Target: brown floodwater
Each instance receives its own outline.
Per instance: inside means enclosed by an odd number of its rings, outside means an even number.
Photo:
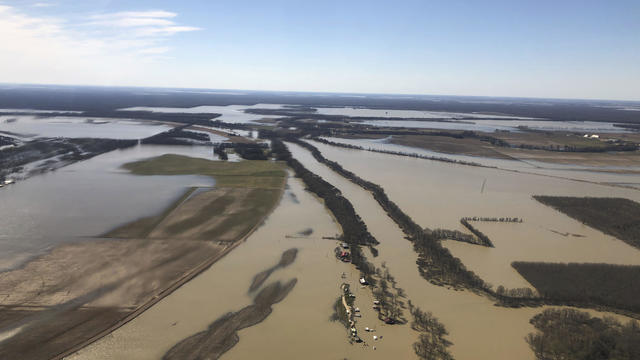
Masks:
[[[306,167],[334,185],[351,201],[356,211],[366,223],[370,231],[380,242],[380,256],[372,260],[377,264],[386,263],[401,288],[405,290],[409,299],[424,310],[430,311],[443,322],[450,333],[449,339],[455,344],[450,349],[456,359],[534,359],[533,355],[523,338],[534,329],[529,323],[530,318],[545,308],[510,309],[494,306],[490,300],[467,291],[457,291],[430,284],[420,276],[415,261],[417,256],[401,231],[386,214],[368,192],[348,181],[315,160],[308,151],[294,144],[288,144],[293,155]],[[339,162],[348,169],[367,179],[383,185],[386,190],[389,185],[384,179],[395,179],[392,183],[395,191],[387,190],[391,199],[397,203],[421,224],[432,227],[444,226],[456,229],[460,216],[469,216],[465,207],[457,208],[465,211],[460,215],[448,209],[462,196],[450,191],[451,197],[446,201],[439,196],[439,206],[434,206],[427,194],[437,193],[438,189],[430,189],[432,178],[441,179],[446,167],[420,173],[414,172],[417,167],[424,166],[419,159],[407,159],[414,161],[401,168],[393,165],[398,157],[361,151],[330,147],[315,143],[326,157]],[[464,180],[453,176],[439,187],[454,186]],[[458,253],[453,253],[467,263],[467,259]],[[466,245],[473,249],[486,249],[476,246]],[[506,210],[508,216],[519,216]],[[481,168],[467,167],[473,170],[485,170]],[[401,201],[397,193],[405,194]],[[501,268],[497,274],[510,268]],[[603,315],[591,310],[594,315]],[[479,191],[481,182],[475,188]],[[465,204],[473,202],[465,200]],[[446,214],[454,217],[449,219]],[[490,269],[491,264],[485,264]]]
[[[73,355],[68,359],[109,359],[118,358],[159,359],[175,344],[187,337],[204,330],[219,317],[230,311],[237,311],[253,302],[248,290],[254,275],[276,264],[285,250],[296,247],[299,251],[296,260],[288,267],[274,271],[264,285],[280,280],[285,281],[295,277],[299,282],[283,301],[274,305],[272,313],[261,323],[239,331],[240,342],[222,357],[226,359],[325,359],[329,358],[370,359],[387,359],[394,355],[403,358],[413,358],[411,344],[417,336],[408,326],[388,326],[379,321],[371,308],[372,296],[369,289],[357,286],[358,273],[351,264],[342,263],[335,258],[333,251],[337,244],[334,240],[321,239],[325,236],[334,236],[341,231],[319,200],[306,191],[299,179],[291,178],[280,204],[261,226],[242,244],[206,271],[174,292],[132,321],[102,339]],[[370,346],[349,344],[346,329],[340,323],[330,321],[334,302],[339,296],[341,282],[350,283],[363,316],[358,319],[357,327],[361,336]],[[309,228],[314,232],[306,237],[289,237]],[[383,339],[374,343],[372,334],[383,335]],[[376,328],[376,333],[365,333],[364,327]]]
[[[321,238],[339,233],[339,228],[318,199],[306,192],[300,180],[291,177],[280,204],[258,229],[241,245],[206,271],[118,330],[73,355],[69,359],[105,359],[118,358],[159,359],[176,343],[206,328],[225,313],[242,309],[254,301],[248,291],[254,275],[278,262],[283,251],[292,248],[300,249],[296,260],[288,267],[274,271],[265,284],[297,278],[298,284],[283,301],[273,306],[273,312],[261,323],[239,331],[240,342],[224,355],[224,359],[318,359],[335,358],[364,359],[415,358],[411,345],[418,336],[408,325],[384,325],[372,310],[372,296],[369,289],[357,286],[358,273],[351,265],[337,261],[332,252],[338,242]],[[620,241],[603,236],[532,200],[530,194],[542,189],[544,194],[552,194],[555,184],[527,178],[502,178],[499,170],[467,167],[324,146],[315,143],[328,158],[337,161],[364,178],[384,186],[390,197],[423,226],[461,229],[457,220],[462,216],[517,216],[526,219],[522,224],[475,224],[497,244],[491,249],[447,241],[447,246],[470,267],[491,282],[512,286],[527,285],[511,268],[509,263],[531,253],[540,259],[564,259],[562,251],[607,259],[612,246],[619,246],[628,252],[630,248]],[[384,262],[413,303],[438,317],[450,332],[451,350],[456,359],[534,359],[523,337],[533,329],[528,320],[545,308],[508,309],[494,306],[490,300],[467,291],[457,291],[433,285],[420,276],[415,261],[417,256],[399,228],[384,212],[370,194],[316,161],[307,150],[289,143],[293,155],[309,169],[334,185],[349,199],[379,242],[380,257],[370,259],[379,266]],[[346,330],[340,323],[329,321],[342,281],[350,284],[362,313],[355,326],[367,344],[348,344]],[[572,182],[564,187],[576,194],[594,189],[580,189]],[[582,234],[584,238],[557,235],[549,230]],[[314,229],[310,235],[301,237],[295,235],[309,228]],[[589,251],[574,248],[589,243]],[[484,191],[479,193],[483,178],[487,178]],[[364,332],[364,326],[376,329],[374,333]],[[373,334],[383,337],[374,342]],[[607,190],[624,191],[620,189],[602,187]],[[593,247],[600,243],[600,253]],[[509,176],[524,175],[505,172]],[[527,252],[518,247],[530,247]],[[590,310],[593,315],[604,315]]]
[[[640,191],[591,183],[493,169],[451,164],[434,161],[396,156],[334,147],[314,142],[326,157],[340,163],[347,169],[383,187],[391,200],[395,202],[421,226],[431,228],[445,228],[466,231],[459,222],[460,218],[468,216],[499,217],[516,217],[525,219],[523,223],[507,223],[473,222],[474,226],[487,235],[493,242],[496,248],[487,248],[454,241],[445,241],[445,245],[471,269],[494,286],[516,287],[531,286],[509,265],[514,261],[579,262],[598,262],[640,265],[640,251],[623,242],[585,225],[533,199],[532,195],[619,197],[640,201]]]
[[[329,137],[325,139],[334,142],[358,146],[367,149],[396,152],[408,154],[418,154],[423,156],[475,163],[485,166],[520,172],[537,174],[546,176],[609,184],[617,184],[625,187],[640,188],[640,178],[637,174],[615,173],[620,170],[633,171],[640,170],[638,164],[626,167],[605,165],[593,166],[575,164],[546,162],[527,159],[516,160],[512,159],[502,159],[478,156],[445,153],[419,148],[390,143],[389,138],[381,139],[350,139]]]

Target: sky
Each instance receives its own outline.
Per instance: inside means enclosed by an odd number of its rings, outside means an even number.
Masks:
[[[17,0],[0,0],[0,82],[7,83],[173,87],[227,89],[492,96],[640,100],[640,0],[480,1],[329,0],[315,1],[201,0],[197,1]]]

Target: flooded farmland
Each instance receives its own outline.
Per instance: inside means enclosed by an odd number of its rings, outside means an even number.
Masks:
[[[230,311],[236,311],[251,303],[254,294],[248,292],[253,276],[275,264],[284,250],[298,248],[298,256],[291,265],[273,272],[264,284],[296,278],[298,283],[283,301],[273,306],[273,312],[261,323],[239,331],[239,343],[223,356],[227,359],[242,359],[258,357],[263,359],[300,358],[319,359],[347,357],[357,359],[384,359],[400,353],[403,358],[412,358],[411,343],[415,340],[409,327],[384,326],[369,309],[372,302],[370,291],[356,286],[358,275],[352,265],[338,261],[333,253],[337,241],[321,238],[335,236],[340,230],[319,201],[304,190],[299,179],[291,178],[280,204],[261,226],[239,247],[194,279],[133,320],[104,338],[73,355],[68,359],[105,359],[130,356],[140,359],[159,359],[174,345],[185,338],[205,329],[217,319]],[[377,327],[376,334],[385,336],[383,340],[375,344],[377,349],[359,344],[349,345],[346,330],[340,323],[329,320],[333,310],[333,304],[340,294],[340,284],[345,281],[352,284],[358,305],[363,309],[363,317],[358,320],[360,326]],[[308,235],[296,235],[309,227],[314,231]]]
[[[639,138],[630,127],[622,134],[584,140],[584,134],[569,131],[616,131],[611,122],[547,120],[543,112],[510,116],[508,111],[415,111],[426,107],[387,103],[350,106],[344,96],[332,104],[327,97],[288,94],[279,98],[205,92],[178,98],[137,99],[125,94],[99,107],[90,102],[67,112],[62,106],[4,105],[7,114],[0,117],[0,152],[13,155],[0,179],[0,281],[3,290],[0,305],[0,357],[87,359],[420,359],[420,346],[442,345],[441,358],[470,359],[535,359],[535,354],[525,337],[537,329],[530,320],[547,309],[565,309],[572,304],[596,317],[610,316],[624,322],[638,315],[632,289],[618,302],[615,278],[604,291],[612,303],[567,300],[549,295],[545,282],[581,285],[571,278],[560,283],[555,276],[525,273],[526,279],[511,266],[514,261],[554,263],[526,265],[559,269],[566,263],[591,263],[592,271],[640,271],[640,250],[598,230],[535,200],[532,195],[618,197],[640,202],[640,169],[632,146]],[[396,128],[403,125],[476,131],[459,139],[455,133]],[[501,139],[496,129],[509,130],[519,142],[499,147],[485,138]],[[546,138],[518,126],[559,131]],[[434,315],[413,323],[416,308]],[[322,143],[322,139],[371,150],[358,150]],[[555,143],[587,145],[587,149],[559,148]],[[555,147],[524,149],[521,145],[540,143]],[[598,208],[618,203],[600,200]],[[618,147],[629,146],[625,151],[605,152]]]
[[[523,223],[473,223],[494,242],[496,248],[487,248],[451,241],[444,242],[456,257],[460,257],[464,264],[494,286],[520,287],[529,285],[509,266],[512,261],[587,262],[604,262],[616,264],[640,264],[640,252],[621,241],[608,236],[535,201],[531,196],[540,194],[566,196],[614,196],[640,200],[640,192],[634,190],[527,174],[453,164],[333,147],[313,142],[327,158],[336,161],[360,176],[383,186],[389,197],[423,227],[465,230],[459,222],[462,217],[516,217],[524,219]]]
[[[508,309],[494,306],[491,300],[467,291],[456,291],[431,284],[421,277],[415,263],[417,256],[401,231],[384,212],[370,194],[317,162],[308,151],[294,144],[288,144],[295,157],[308,168],[339,188],[345,196],[351,200],[356,210],[366,223],[370,232],[381,242],[377,247],[381,254],[372,260],[378,264],[385,262],[411,301],[425,310],[430,311],[443,322],[451,334],[449,338],[454,344],[451,348],[452,355],[460,359],[484,358],[521,359],[533,359],[533,355],[523,338],[534,329],[529,323],[529,319],[543,308]],[[396,193],[387,190],[391,199],[395,201],[421,224],[430,225],[434,222],[425,222],[425,218],[441,210],[424,211],[425,198],[416,199],[417,194],[410,191],[405,182],[397,182],[398,172],[381,160],[385,157],[396,160],[388,155],[376,154],[381,158],[374,159],[361,152],[336,148],[330,148],[314,142],[327,158],[339,161],[346,168],[369,180],[384,184],[374,173],[388,178],[395,177],[397,184],[404,184],[398,189],[413,199],[411,209],[404,206],[409,204],[396,199]],[[514,277],[507,276],[503,279],[511,278],[515,283],[522,284],[514,270]],[[362,171],[361,167],[371,167],[371,172]],[[466,263],[468,259],[454,252],[454,256],[459,256]],[[502,268],[496,273],[500,274],[509,268]],[[425,176],[415,181],[425,181]],[[457,218],[449,219],[455,223]],[[377,166],[371,166],[377,160]],[[425,160],[411,159],[418,162]],[[357,162],[360,167],[353,166]],[[487,324],[491,324],[488,332]],[[475,271],[481,270],[471,267]]]
[[[87,241],[117,226],[136,218],[151,215],[162,210],[191,186],[210,186],[214,184],[211,178],[198,176],[155,176],[151,178],[144,178],[132,175],[119,167],[124,163],[168,153],[177,153],[197,157],[211,158],[211,149],[206,147],[141,145],[135,147],[114,151],[47,173],[27,179],[0,189],[0,250],[0,268],[7,269],[16,266],[28,258],[46,251],[56,245],[67,242]],[[80,195],[84,201],[77,201]]]
[[[494,167],[505,170],[549,176],[583,181],[612,184],[640,188],[640,177],[636,174],[615,173],[614,170],[640,171],[640,165],[622,166],[603,165],[599,166],[591,166],[571,164],[563,164],[533,160],[505,159],[445,153],[413,147],[390,143],[385,139],[352,139],[328,137],[326,139],[333,142],[357,146],[378,151],[388,151],[406,154],[416,154],[422,156],[447,159],[456,161],[479,164],[488,167]]]

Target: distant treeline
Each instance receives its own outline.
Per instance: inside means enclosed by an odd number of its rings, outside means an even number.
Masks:
[[[330,141],[322,138],[314,138],[313,140],[317,141],[324,144],[329,145],[346,148],[353,149],[362,150],[393,155],[413,157],[423,159],[457,164],[464,165],[482,167],[490,167],[478,163],[459,160],[452,159],[444,157],[439,157],[423,155],[415,153],[409,153],[393,151],[386,150],[382,150],[353,145]]]
[[[534,199],[559,211],[587,225],[619,239],[630,245],[640,249],[640,204],[634,201],[623,198],[570,197],[544,196],[533,196]]]
[[[184,130],[184,129],[190,125],[184,125],[149,137],[141,140],[141,143],[146,144],[169,145],[195,145],[210,144],[210,138],[207,134]]]
[[[537,331],[528,335],[526,340],[538,360],[585,360],[633,360],[640,359],[640,326],[637,321],[632,321],[622,324],[613,318],[607,317],[603,318],[591,317],[589,313],[571,309],[548,309],[533,317],[530,321]]]
[[[482,245],[489,247],[494,247],[493,243],[492,242],[487,235],[486,235],[472,225],[464,218],[460,219],[460,223],[464,226],[477,237]]]
[[[188,91],[160,91],[154,88],[143,92],[134,89],[59,86],[43,87],[13,86],[0,90],[0,108],[71,110],[79,110],[95,112],[106,112],[115,109],[139,106],[192,107],[204,104],[211,105],[249,105],[263,103],[280,104],[285,103],[307,107],[329,106],[342,107],[360,107],[373,109],[435,111],[462,113],[475,113],[542,118],[552,120],[577,121],[602,121],[618,123],[640,123],[637,111],[621,111],[617,108],[630,105],[621,102],[593,101],[512,99],[482,102],[470,97],[400,97],[376,95],[368,95],[364,97],[348,97],[340,95],[322,94],[324,95],[298,93],[294,96],[277,92],[245,91],[241,94],[229,94],[215,93],[198,90]]]
[[[457,287],[463,287],[485,291],[490,291],[487,284],[474,273],[466,268],[461,261],[450,253],[433,234],[426,232],[395,204],[387,196],[383,188],[376,184],[365,180],[345,169],[338,163],[325,158],[316,147],[304,141],[297,139],[291,140],[309,150],[316,160],[326,165],[339,174],[367,190],[371,192],[376,200],[389,216],[403,231],[412,242],[415,250],[419,256],[417,263],[422,276],[432,283],[441,285],[445,284]]]
[[[613,124],[614,127],[618,127],[623,128],[635,130],[640,130],[640,124]]]
[[[221,143],[214,146],[214,152],[220,156],[221,153],[224,153],[225,158],[221,160],[227,160],[227,155],[224,150],[229,148],[233,148],[237,154],[241,157],[246,160],[268,160],[269,145],[266,143]]]
[[[569,263],[515,262],[511,265],[530,283],[535,287],[542,298],[547,302],[585,307],[604,307],[625,310],[640,314],[640,266],[631,266],[607,264],[579,263]]]
[[[521,144],[511,147],[516,147],[522,149],[541,150],[561,152],[578,152],[593,153],[617,151],[617,152],[630,151],[634,151],[638,150],[638,145],[633,143],[612,143],[610,144],[600,144],[596,146],[552,145],[543,146],[539,145]]]
[[[96,139],[92,138],[57,138],[53,139],[49,138],[39,138],[20,145],[0,150],[0,179],[8,175],[8,174],[22,171],[24,165],[36,161],[57,157],[57,161],[73,162],[87,159],[97,155],[117,149],[133,146],[137,145],[137,140]]]

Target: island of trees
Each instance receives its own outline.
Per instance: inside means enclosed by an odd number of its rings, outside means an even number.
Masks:
[[[587,225],[619,239],[634,247],[640,249],[640,204],[634,201],[623,198],[572,197],[544,196],[533,196],[534,199],[559,211]]]
[[[568,263],[515,262],[511,265],[530,283],[536,288],[542,298],[549,303],[594,307],[595,308],[618,309],[640,314],[640,266],[584,263]]]
[[[610,359],[621,360],[627,360],[640,359],[640,325],[635,320],[623,324],[612,318],[607,317],[603,319],[596,317],[591,317],[589,313],[571,309],[548,309],[533,317],[530,322],[534,325],[537,331],[528,335],[526,339],[538,360],[606,360]]]

